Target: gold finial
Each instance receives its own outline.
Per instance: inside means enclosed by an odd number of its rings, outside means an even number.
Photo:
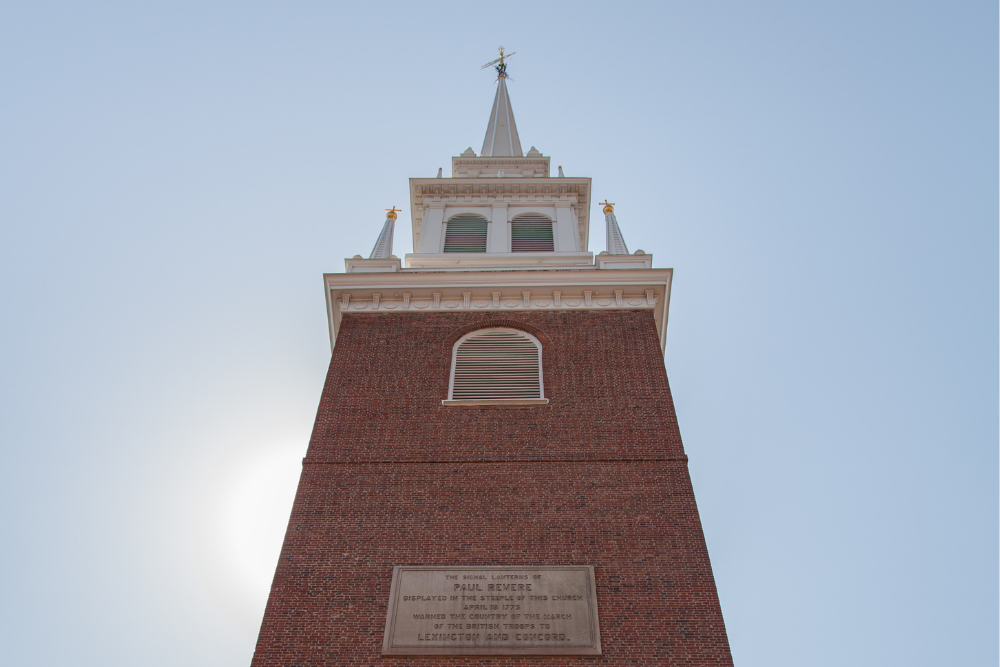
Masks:
[[[387,213],[387,218],[394,220],[398,219],[396,213],[403,211],[400,209],[396,209],[394,206],[390,209],[386,209]]]
[[[615,204],[614,203],[610,203],[606,200],[603,202],[598,203],[604,206],[603,211],[605,214],[612,213],[614,209],[613,208]]]

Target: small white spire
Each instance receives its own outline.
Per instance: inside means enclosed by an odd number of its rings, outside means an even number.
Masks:
[[[504,48],[500,46],[500,58],[484,65],[483,69],[494,65],[498,75],[498,84],[495,98],[481,153],[482,157],[495,157],[500,156],[523,157],[523,155],[506,85],[507,77],[505,59],[515,54],[504,54]]]
[[[369,258],[370,259],[386,259],[392,257],[392,251],[394,228],[394,224],[397,217],[396,212],[401,210],[393,208],[387,210],[387,214],[385,223]]]
[[[443,168],[438,167],[440,168],[439,169],[437,173],[436,178],[443,178]]]
[[[613,208],[614,204],[606,201],[603,203],[606,222],[607,253],[614,255],[625,255],[629,254],[627,247],[617,221]]]
[[[564,176],[563,167],[561,166],[562,165],[558,166],[558,177],[562,178],[566,177]]]

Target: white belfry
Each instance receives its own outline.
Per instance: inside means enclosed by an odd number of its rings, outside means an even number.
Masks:
[[[607,200],[603,202],[606,221],[606,233],[607,253],[614,255],[628,255],[629,253],[615,215],[613,207],[614,203],[608,203]]]
[[[392,209],[387,209],[387,214],[385,222],[381,232],[369,258],[370,259],[386,259],[392,257],[392,251],[394,228],[394,224],[397,217],[396,210],[394,206]]]

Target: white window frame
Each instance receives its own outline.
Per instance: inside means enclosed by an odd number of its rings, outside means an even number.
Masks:
[[[485,327],[470,332],[464,335],[455,342],[452,349],[449,379],[448,398],[442,401],[442,405],[449,406],[504,405],[532,405],[549,403],[549,399],[545,398],[542,346],[539,340],[534,336],[522,330],[509,327]],[[539,382],[539,398],[501,399],[453,399],[454,382],[458,349],[463,342],[469,338],[490,331],[502,331],[513,332],[530,340],[536,347],[538,356]]]

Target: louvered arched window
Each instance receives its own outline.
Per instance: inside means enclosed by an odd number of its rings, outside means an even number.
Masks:
[[[488,223],[486,218],[480,215],[468,214],[459,214],[449,219],[446,224],[444,252],[486,252],[487,244]]]
[[[554,251],[553,223],[551,219],[544,215],[535,213],[526,213],[514,217],[511,222],[511,251],[516,252],[529,252]]]
[[[473,402],[548,403],[544,396],[541,363],[541,345],[536,338],[522,331],[506,328],[488,328],[475,331],[462,337],[453,348],[452,369],[448,403]]]

